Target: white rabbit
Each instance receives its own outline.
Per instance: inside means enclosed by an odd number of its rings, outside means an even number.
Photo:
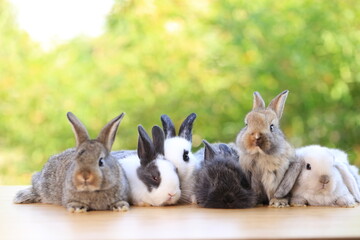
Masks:
[[[359,188],[346,160],[338,157],[342,155],[342,152],[337,150],[319,146],[317,145],[310,145],[296,150],[296,154],[303,162],[303,167],[291,192],[290,204],[293,206],[304,206],[308,205],[321,206],[331,206],[354,207],[360,200]]]
[[[191,150],[192,146],[192,131],[193,123],[196,117],[196,113],[192,113],[184,120],[180,127],[178,136],[177,137],[174,125],[170,118],[166,115],[162,115],[161,119],[166,139],[164,145],[164,153],[165,158],[173,163],[177,167],[180,179],[181,185],[181,194],[180,203],[196,203],[195,195],[194,190],[194,184],[195,174],[196,170],[200,168],[201,160],[195,157]]]
[[[139,125],[138,130],[139,134],[137,154],[128,155],[127,157],[118,159],[124,170],[130,185],[130,203],[134,205],[143,206],[159,206],[175,204],[179,199],[181,195],[180,182],[176,167],[169,161],[164,158],[164,134],[161,128],[155,125],[152,130],[153,142],[151,140],[143,127]],[[113,151],[113,155],[117,155]]]

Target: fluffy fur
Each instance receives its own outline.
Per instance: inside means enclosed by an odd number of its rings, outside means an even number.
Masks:
[[[195,173],[200,166],[200,161],[193,154],[191,150],[192,146],[192,129],[193,123],[196,117],[196,113],[192,113],[185,119],[181,125],[178,136],[176,136],[175,129],[174,125],[170,118],[166,115],[162,115],[161,119],[166,138],[164,145],[164,150],[165,158],[170,161],[175,165],[178,170],[179,175],[181,184],[181,193],[180,203],[196,203],[194,191],[194,183]]]
[[[32,187],[20,191],[15,195],[14,203],[34,203],[38,202],[62,205],[66,207],[70,212],[84,212],[88,210],[106,210],[110,209],[115,211],[128,210],[129,206],[127,202],[129,188],[127,180],[120,165],[109,153],[113,144],[119,123],[125,114],[122,114],[110,121],[102,130],[96,139],[90,141],[86,128],[71,112],[67,114],[76,138],[76,148],[69,149],[57,155],[51,157],[40,172],[35,173],[32,178]]]
[[[206,208],[248,208],[253,207],[257,204],[255,192],[251,188],[250,184],[240,167],[238,160],[238,156],[236,152],[224,144],[218,144],[217,147],[213,147],[204,140],[205,148],[203,167],[197,173],[195,184],[195,194],[199,205]]]
[[[129,155],[118,160],[123,167],[130,184],[130,201],[133,205],[144,206],[155,206],[172,205],[178,202],[181,195],[180,182],[175,166],[164,158],[164,134],[158,126],[153,127],[153,143],[143,128],[139,125],[139,139],[137,155]]]
[[[313,145],[296,149],[296,153],[304,163],[303,168],[291,192],[292,196],[290,203],[294,206],[304,206],[308,205],[323,206],[331,206],[352,207],[356,205],[356,201],[359,202],[360,198],[359,187],[347,161],[346,154],[339,150]]]
[[[281,130],[279,124],[288,93],[288,91],[284,91],[274,98],[266,109],[264,101],[258,92],[254,93],[253,109],[245,116],[245,127],[239,133],[236,139],[236,145],[238,149],[240,157],[240,164],[242,168],[251,180],[252,186],[257,194],[259,204],[268,204],[270,199],[272,205],[279,206],[288,205],[287,199],[273,199],[276,191],[286,172],[291,162],[294,162],[296,159],[294,150],[286,140],[284,135]]]

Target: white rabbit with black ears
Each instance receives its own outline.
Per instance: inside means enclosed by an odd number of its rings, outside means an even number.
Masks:
[[[169,161],[164,158],[164,134],[161,128],[155,125],[152,129],[153,142],[149,137],[143,127],[139,124],[138,129],[139,134],[137,154],[132,154],[118,160],[123,167],[130,185],[130,203],[139,206],[155,206],[172,205],[178,202],[181,195],[180,182],[176,167]]]
[[[195,174],[196,170],[200,168],[201,160],[196,158],[192,152],[192,131],[193,123],[196,118],[196,113],[191,113],[183,122],[180,127],[178,136],[177,137],[174,125],[171,119],[165,114],[161,116],[161,120],[166,139],[165,138],[164,149],[165,158],[173,163],[177,167],[180,179],[181,185],[181,193],[180,203],[196,203],[195,195],[194,190],[194,184]]]

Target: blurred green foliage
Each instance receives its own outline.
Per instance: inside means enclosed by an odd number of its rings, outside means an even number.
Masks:
[[[360,2],[356,0],[336,1],[290,0],[286,1],[204,0],[183,0],[165,1],[135,0],[117,1],[107,19],[106,31],[102,36],[92,39],[79,37],[50,51],[45,51],[17,26],[10,5],[4,0],[0,0],[0,127],[0,184],[29,184],[32,172],[40,170],[49,156],[74,146],[74,138],[65,113],[71,110],[83,121],[92,137],[96,137],[101,128],[112,118],[123,112],[127,114],[120,126],[113,149],[135,149],[137,142],[137,125],[141,124],[148,130],[155,124],[160,125],[160,115],[166,113],[173,119],[177,128],[190,112],[199,114],[194,127],[194,147],[199,147],[203,138],[211,142],[219,141],[232,142],[243,125],[244,116],[252,108],[252,92],[259,91],[267,103],[285,88],[290,90],[282,121],[282,128],[291,143],[296,147],[308,144],[318,144],[340,148],[348,152],[352,162],[360,166],[360,108]]]

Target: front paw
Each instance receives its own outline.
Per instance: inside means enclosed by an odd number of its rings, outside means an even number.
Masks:
[[[354,208],[356,205],[357,207],[357,205],[353,197],[351,196],[343,196],[345,197],[341,197],[336,200],[336,205],[342,207],[350,208]]]
[[[130,208],[130,206],[128,202],[124,201],[119,201],[115,203],[112,207],[112,209],[113,211],[124,212],[128,211]]]
[[[272,198],[270,201],[269,205],[270,207],[279,208],[289,207],[288,199],[286,198]]]
[[[88,208],[89,207],[84,204],[77,202],[72,202],[67,204],[67,210],[72,213],[82,213],[87,212]]]
[[[306,199],[301,198],[297,197],[293,197],[295,198],[291,198],[290,203],[291,206],[296,207],[305,207],[307,206],[307,202]]]

